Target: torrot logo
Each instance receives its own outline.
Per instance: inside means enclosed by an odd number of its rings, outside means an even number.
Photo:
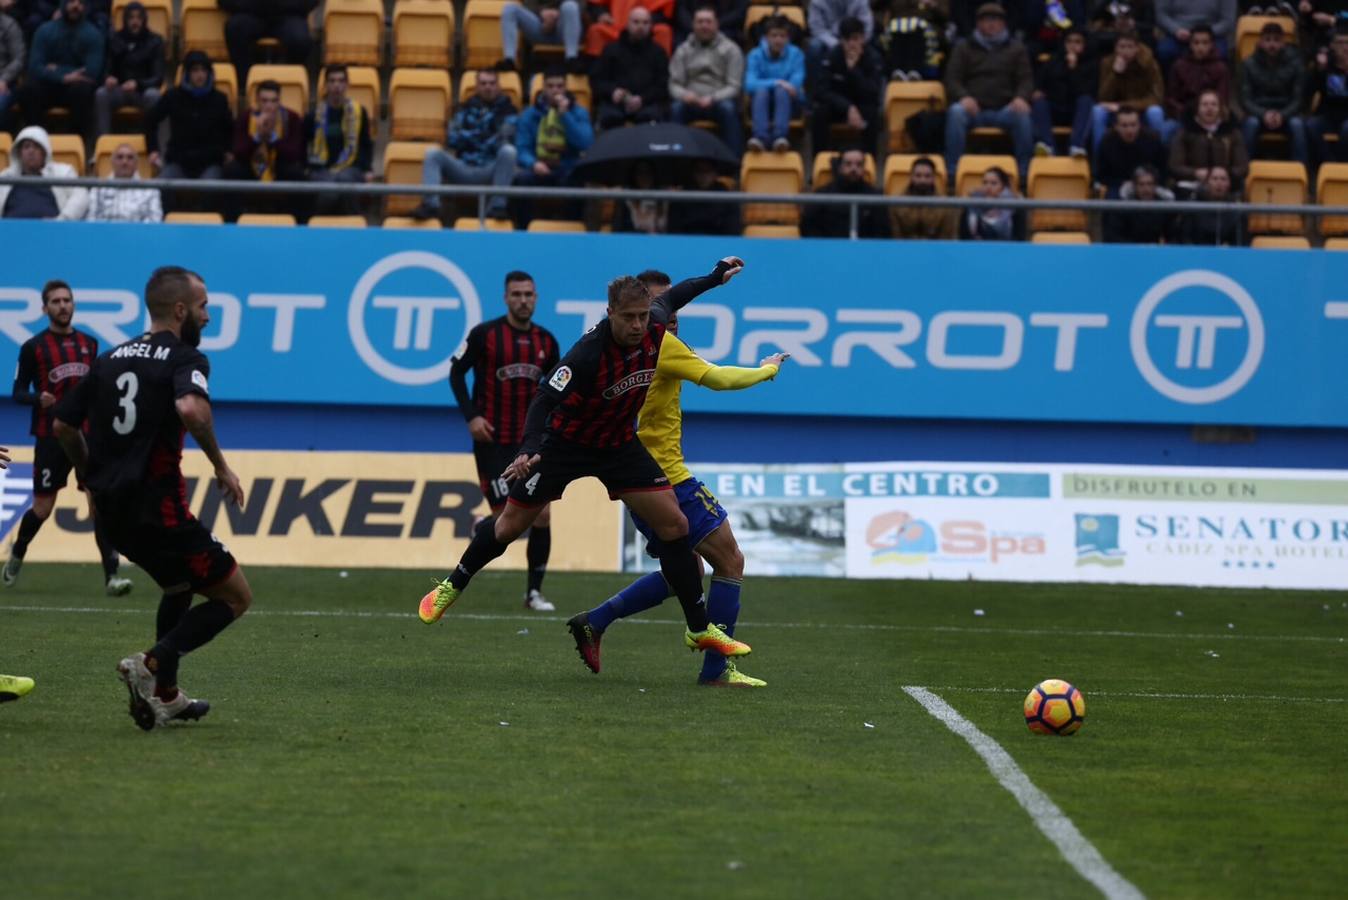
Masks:
[[[454,352],[463,342],[470,330],[482,320],[480,301],[472,281],[459,267],[439,255],[422,251],[406,251],[386,257],[369,268],[358,281],[353,291],[348,309],[348,328],[355,350],[371,370],[389,380],[403,385],[418,386],[442,382],[448,377]],[[398,364],[376,349],[367,329],[367,306],[374,310],[394,310],[391,349],[395,355],[430,350],[433,346],[445,349],[443,357],[431,365],[416,367]],[[419,269],[434,273],[448,283],[449,292],[411,295],[375,293],[381,282],[398,272]],[[443,336],[452,328],[456,329],[450,341]]]
[[[1159,281],[1145,294],[1134,311],[1130,331],[1130,347],[1137,369],[1150,386],[1169,399],[1188,404],[1210,404],[1229,398],[1243,388],[1257,371],[1265,349],[1265,328],[1256,302],[1240,284],[1225,275],[1206,270],[1189,270],[1173,274]],[[1195,383],[1183,384],[1167,376],[1153,357],[1149,341],[1159,329],[1173,334],[1173,371],[1193,375]],[[1240,362],[1222,379],[1214,381],[1219,342],[1243,340],[1246,348]],[[1194,312],[1192,302],[1180,309],[1176,301],[1166,302],[1179,292],[1197,288],[1203,289],[1202,312]],[[1163,312],[1163,304],[1177,308]]]

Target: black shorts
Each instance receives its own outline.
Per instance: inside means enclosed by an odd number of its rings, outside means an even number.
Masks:
[[[54,494],[66,486],[69,474],[73,466],[58,439],[54,437],[36,437],[33,461],[33,494]]]
[[[237,568],[236,559],[196,518],[171,527],[153,523],[134,503],[117,504],[96,496],[95,503],[100,526],[117,551],[145,571],[165,593],[198,592],[227,580]]]
[[[485,500],[493,510],[498,510],[505,504],[510,492],[509,487],[501,478],[506,468],[518,455],[518,444],[509,445],[474,442],[473,450],[480,486]]]
[[[639,440],[634,439],[618,447],[608,448],[593,448],[557,441],[546,445],[540,453],[541,459],[528,477],[515,481],[509,495],[509,502],[526,507],[536,507],[560,498],[569,483],[584,477],[597,477],[608,490],[611,499],[616,499],[622,494],[645,491],[670,490],[671,486],[667,477]]]

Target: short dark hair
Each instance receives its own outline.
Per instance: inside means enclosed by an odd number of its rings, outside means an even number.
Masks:
[[[1118,33],[1115,39],[1115,46],[1120,41],[1127,40],[1136,43],[1141,43],[1137,32],[1133,30],[1126,30]]]
[[[705,11],[710,12],[719,20],[719,8],[713,3],[704,1],[696,4],[694,11],[694,17],[698,13]]]
[[[790,27],[789,20],[784,16],[775,14],[766,17],[763,23],[763,35],[775,30],[789,31]]]
[[[1006,170],[998,166],[992,166],[985,170],[984,174],[992,173],[997,177],[1002,184],[1004,188],[1010,187],[1011,183],[1010,178]]]
[[[204,282],[200,275],[195,272],[179,266],[163,266],[154,271],[147,283],[145,291],[146,305],[152,319],[167,319],[173,306],[179,302],[186,302],[190,297],[193,281]]]
[[[561,63],[551,63],[544,69],[543,74],[544,81],[559,77],[565,79],[567,74],[566,68]]]
[[[652,269],[646,269],[635,277],[650,290],[657,287],[666,287],[672,284],[672,280],[668,274],[660,270]]]
[[[268,91],[276,93],[279,97],[281,93],[281,85],[276,81],[272,79],[267,79],[258,83],[254,94],[259,94],[264,91]]]
[[[527,272],[520,270],[512,270],[505,275],[504,283],[507,288],[511,282],[521,282],[525,281],[534,282],[534,278]]]
[[[1116,121],[1119,116],[1128,115],[1140,116],[1140,112],[1137,108],[1126,104],[1122,104],[1115,113]]]
[[[934,161],[929,157],[924,155],[915,159],[911,165],[910,170],[910,174],[920,166],[930,168],[935,174],[936,168]]]
[[[56,290],[63,289],[71,293],[73,299],[73,291],[69,284],[65,281],[60,279],[53,279],[46,282],[43,286],[41,294],[42,302],[44,308],[50,298],[50,293]]]
[[[858,34],[864,34],[865,27],[861,20],[856,17],[850,16],[842,19],[839,25],[838,35],[840,39],[845,40]]]
[[[607,300],[609,309],[616,309],[628,302],[633,300],[648,299],[650,295],[648,288],[636,276],[624,275],[610,281],[607,291]]]
[[[1154,181],[1160,182],[1160,175],[1158,170],[1152,165],[1148,163],[1144,163],[1137,166],[1132,174],[1135,181],[1139,176],[1145,175],[1150,176]]]
[[[343,63],[335,63],[326,67],[324,75],[325,81],[335,74],[340,74],[350,80],[349,70],[347,64]]]
[[[1215,33],[1212,27],[1206,23],[1201,23],[1190,28],[1191,37],[1196,34],[1204,33],[1215,42]],[[1271,24],[1278,24],[1276,23],[1268,23]]]

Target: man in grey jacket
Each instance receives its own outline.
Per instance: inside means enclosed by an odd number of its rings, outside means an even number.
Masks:
[[[968,129],[978,126],[993,126],[1009,132],[1023,184],[1033,148],[1033,133],[1030,100],[1034,87],[1031,65],[1026,48],[1009,34],[1004,9],[996,3],[984,3],[977,9],[975,30],[971,36],[958,44],[951,55],[946,74],[947,109],[945,145],[949,177],[954,182],[959,159],[964,153]]]
[[[709,5],[698,8],[693,17],[693,33],[675,52],[669,66],[669,93],[673,101],[671,113],[673,121],[685,124],[696,119],[710,119],[717,123],[721,138],[736,156],[743,151],[741,115],[739,101],[744,75],[744,56],[738,45],[719,31],[719,25],[715,9]]]
[[[1246,117],[1243,124],[1243,134],[1250,157],[1254,159],[1259,133],[1285,133],[1291,141],[1293,158],[1305,165],[1309,162],[1308,143],[1304,120],[1301,116],[1305,73],[1300,54],[1295,47],[1286,46],[1283,26],[1276,21],[1269,21],[1261,30],[1256,52],[1243,61],[1239,90],[1241,107]]]
[[[10,109],[15,100],[15,89],[17,80],[23,69],[25,58],[25,47],[21,25],[8,15],[0,12],[0,131],[11,131]]]
[[[1168,70],[1170,64],[1186,51],[1192,30],[1195,26],[1204,24],[1211,27],[1216,41],[1216,54],[1220,57],[1226,57],[1235,32],[1237,0],[1155,0],[1156,22],[1163,34],[1156,44],[1156,56],[1161,65]]]

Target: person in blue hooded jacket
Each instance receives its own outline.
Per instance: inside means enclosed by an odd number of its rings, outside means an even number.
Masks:
[[[34,35],[29,55],[28,76],[20,90],[18,99],[29,125],[45,125],[46,111],[57,106],[69,109],[77,132],[87,135],[91,131],[94,94],[104,75],[105,61],[105,35],[86,19],[86,0],[64,0],[58,17],[40,26]]]
[[[789,42],[789,23],[783,16],[772,16],[766,23],[760,44],[749,53],[746,64],[744,87],[750,97],[752,116],[752,136],[748,142],[748,150],[760,152],[771,146],[774,150],[784,152],[790,149],[788,138],[789,123],[792,116],[803,108],[805,71],[805,57],[803,51]]]
[[[576,103],[573,95],[566,90],[566,73],[562,67],[554,65],[546,70],[542,89],[531,106],[518,116],[515,142],[517,159],[520,169],[513,183],[518,186],[565,186],[571,184],[571,175],[582,153],[593,143],[594,134],[588,110]],[[526,199],[517,205],[516,226],[521,229],[527,226],[532,214],[532,203]],[[579,209],[573,209],[570,218],[580,218]]]

